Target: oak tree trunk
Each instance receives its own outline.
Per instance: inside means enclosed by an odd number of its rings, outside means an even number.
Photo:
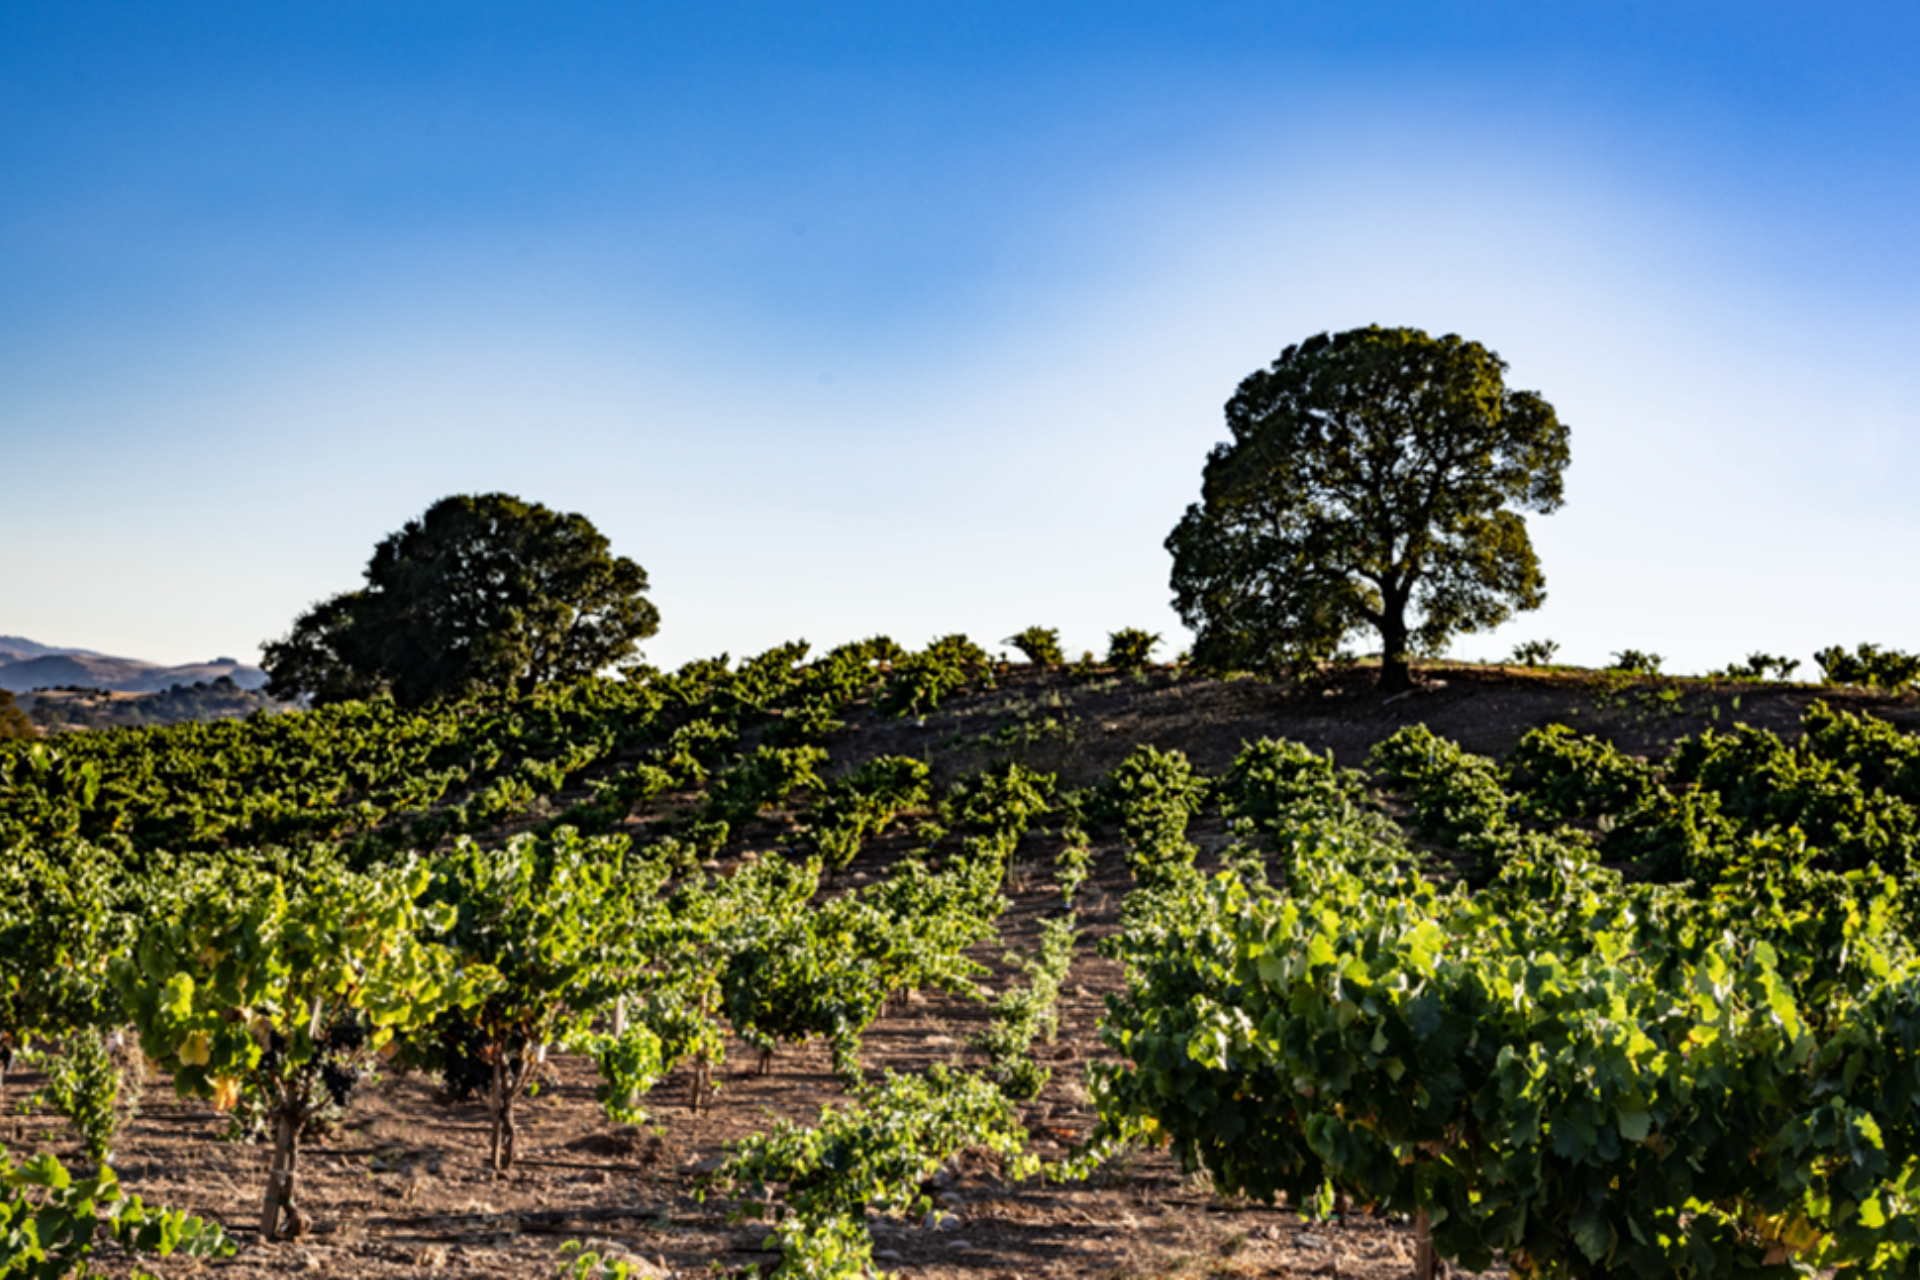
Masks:
[[[1381,669],[1379,688],[1384,693],[1399,693],[1412,687],[1408,629],[1404,617],[1404,605],[1396,610],[1390,606],[1380,625],[1382,644]]]

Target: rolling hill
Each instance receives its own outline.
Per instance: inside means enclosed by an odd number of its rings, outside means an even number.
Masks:
[[[19,694],[38,689],[75,686],[120,692],[145,693],[228,677],[245,690],[264,686],[267,677],[260,669],[223,656],[206,662],[169,666],[135,659],[111,656],[88,650],[50,646],[18,636],[0,636],[0,687]]]

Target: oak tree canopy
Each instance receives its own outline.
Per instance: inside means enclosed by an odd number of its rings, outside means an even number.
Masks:
[[[364,572],[365,586],[318,602],[296,619],[287,637],[262,646],[269,693],[278,698],[308,697],[320,704],[387,692],[408,706],[485,690],[528,692],[540,684],[592,674],[634,654],[639,641],[658,632],[659,612],[645,597],[648,575],[634,560],[611,555],[608,541],[583,515],[559,513],[508,494],[447,496],[378,544]]]
[[[1407,688],[1412,655],[1438,653],[1452,635],[1487,629],[1544,601],[1544,578],[1522,512],[1551,513],[1562,504],[1562,474],[1569,459],[1568,431],[1539,393],[1508,389],[1500,356],[1473,341],[1376,326],[1309,338],[1244,380],[1225,408],[1232,439],[1215,446],[1205,464],[1201,496],[1168,537],[1176,611],[1195,632],[1194,662],[1212,670],[1296,672],[1332,657],[1354,633],[1377,632],[1382,653],[1381,688]]]

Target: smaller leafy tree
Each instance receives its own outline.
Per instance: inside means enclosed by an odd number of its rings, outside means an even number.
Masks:
[[[1057,629],[1030,626],[1008,638],[1005,642],[1015,647],[1029,663],[1038,666],[1063,665],[1066,661]]]
[[[297,619],[287,637],[262,646],[272,696],[332,702],[384,689],[408,706],[484,690],[525,693],[544,683],[590,675],[632,658],[638,642],[658,632],[659,612],[647,598],[648,576],[634,560],[612,555],[606,538],[582,514],[560,513],[503,493],[446,497],[377,545],[364,571],[365,586],[318,603]]]
[[[269,676],[267,693],[282,700],[306,699],[317,706],[372,698],[386,691],[389,681],[371,648],[373,639],[368,631],[355,625],[359,614],[368,607],[368,592],[361,590],[340,593],[312,605],[294,621],[286,637],[262,645],[263,665]]]
[[[627,843],[617,837],[586,839],[564,827],[547,838],[521,835],[491,850],[464,839],[436,862],[428,899],[437,908],[435,941],[460,960],[494,976],[482,998],[448,1015],[466,1031],[454,1040],[486,1065],[491,1121],[490,1161],[496,1173],[510,1169],[516,1156],[516,1101],[535,1087],[537,1067],[550,1044],[593,1051],[605,1080],[602,1098],[625,1110],[627,1100],[650,1088],[664,1069],[658,1036],[642,1021],[611,1042],[595,1035],[594,1018],[634,985],[647,938],[641,923],[649,901],[666,876],[664,866],[645,873],[622,860]],[[435,1066],[449,1041],[444,1033],[408,1056]]]
[[[447,924],[450,910],[420,905],[430,877],[426,866],[411,863],[361,875],[323,866],[304,884],[227,869],[193,875],[143,923],[131,953],[114,961],[113,977],[148,1055],[172,1073],[177,1093],[209,1100],[217,1107],[256,1106],[270,1125],[274,1143],[260,1230],[263,1241],[299,1228],[295,1170],[300,1138],[325,1107],[343,1105],[359,1076],[396,1037],[428,1026],[444,1009],[476,1000],[492,978],[484,969],[457,969],[453,955],[421,938],[428,927]]]

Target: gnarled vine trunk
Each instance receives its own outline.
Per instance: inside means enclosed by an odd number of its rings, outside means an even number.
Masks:
[[[517,1133],[514,1104],[520,1082],[525,1077],[525,1065],[518,1073],[512,1069],[510,1055],[503,1051],[497,1054],[493,1062],[489,1099],[492,1124],[490,1140],[490,1165],[496,1174],[505,1173],[511,1168],[515,1157]]]
[[[710,1052],[704,1039],[695,1059],[690,1081],[689,1109],[696,1115],[701,1111],[705,1094],[709,1086],[711,1073],[711,1063]],[[710,991],[703,988],[699,1001],[699,1013],[701,1024],[705,1024],[710,1012]]]
[[[283,1217],[291,1229],[295,1213],[296,1169],[300,1123],[283,1097],[274,1108],[273,1148],[262,1211],[260,1234],[262,1241],[270,1242],[280,1238]]]

